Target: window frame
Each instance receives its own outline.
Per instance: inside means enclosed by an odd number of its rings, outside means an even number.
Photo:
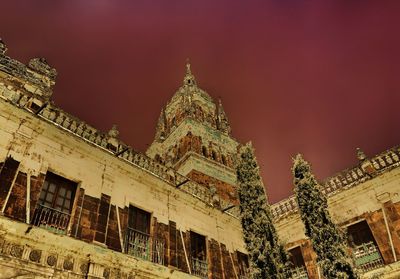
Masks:
[[[59,234],[65,234],[70,235],[71,231],[71,227],[74,219],[77,203],[78,195],[81,183],[66,177],[55,172],[49,169],[46,172],[45,176],[40,188],[37,199],[35,199],[35,206],[32,213],[32,217],[30,218],[29,223],[35,226],[41,227]],[[61,206],[57,205],[60,189],[67,189],[61,197],[63,198]],[[69,208],[65,207],[66,203],[67,191],[70,190],[69,204]],[[52,200],[46,198],[49,192],[53,195]],[[55,185],[54,192],[49,191],[51,185]]]
[[[128,217],[127,228],[146,235],[150,237],[152,234],[152,216],[153,216],[152,212],[146,210],[133,204],[129,204],[128,211]],[[147,230],[145,231],[140,230],[140,228],[135,227],[131,226],[131,209],[132,209],[141,213],[144,213],[148,215],[148,219]],[[137,224],[137,217],[135,217],[135,224]]]
[[[79,184],[76,182],[50,171],[47,171],[43,184],[41,188],[37,204],[61,212],[65,214],[72,214],[75,202],[76,195],[78,188]],[[65,193],[61,197],[63,198],[61,206],[57,204],[59,195],[61,189],[65,189]],[[65,207],[67,196],[68,191],[70,191],[70,197],[68,198],[69,202],[69,208]],[[47,198],[49,193],[53,195],[50,206],[47,204],[51,202]],[[54,192],[49,191],[51,184],[55,186]],[[47,187],[45,190],[44,188],[47,182]],[[45,193],[43,199],[42,197],[42,193]],[[66,208],[68,212],[64,211]]]
[[[298,245],[298,246],[291,247],[291,248],[287,250],[287,251],[289,255],[289,260],[290,262],[293,266],[293,268],[306,267],[306,264],[304,258],[303,252],[301,246],[302,245]],[[297,261],[295,256],[290,252],[292,251],[298,250],[300,252],[296,254],[296,256],[300,255],[301,257],[301,261],[299,266],[297,263],[299,261]]]
[[[195,232],[197,231],[190,230],[189,234],[190,242],[190,249],[189,254],[191,258],[193,258],[204,261],[207,261],[208,257],[207,256],[208,247],[207,246],[207,238],[205,235]],[[198,243],[197,243],[195,252],[204,252],[204,254],[203,258],[195,257],[193,252],[193,245],[194,237],[192,236],[195,236],[204,240],[204,250],[202,251],[197,251],[197,248],[202,245],[198,245]]]
[[[372,241],[376,247],[379,247],[377,243],[374,235],[366,219],[362,219],[350,224],[349,224],[344,228],[346,228],[347,242],[349,246],[349,247],[354,248],[354,246],[358,246]],[[349,228],[353,226],[358,226],[362,223],[365,223],[366,227],[367,229],[368,227],[369,236],[370,234],[371,239],[370,241],[364,242],[360,244],[356,244],[354,241],[353,237],[351,236],[349,232]]]

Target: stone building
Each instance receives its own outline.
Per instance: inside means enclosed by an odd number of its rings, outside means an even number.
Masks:
[[[328,207],[333,221],[341,227],[348,235],[349,253],[353,253],[355,265],[364,278],[400,278],[400,217],[400,147],[395,147],[371,158],[367,158],[361,150],[357,149],[358,165],[345,170],[321,182],[325,194],[328,198]],[[310,240],[305,237],[304,229],[296,203],[295,197],[292,196],[271,206],[280,239],[286,244],[286,248],[290,252],[300,278],[319,278],[319,271],[315,261],[316,256],[312,249]]]
[[[57,107],[51,100],[57,72],[43,59],[33,59],[25,65],[7,56],[5,43],[0,42],[0,278],[239,278],[249,278],[248,263],[238,213],[236,190],[235,161],[239,142],[232,137],[229,122],[220,100],[216,103],[205,90],[200,89],[188,64],[182,85],[161,112],[157,125],[155,139],[144,155],[118,139],[118,131],[115,126],[104,133]],[[359,150],[360,164],[326,180],[323,184],[334,220],[349,231],[349,253],[354,253],[356,263],[367,279],[382,273],[388,276],[399,276],[397,260],[400,256],[400,152],[397,147],[369,159]],[[294,278],[319,278],[314,251],[304,234],[294,198],[290,197],[272,206],[278,232],[290,252],[295,272]]]

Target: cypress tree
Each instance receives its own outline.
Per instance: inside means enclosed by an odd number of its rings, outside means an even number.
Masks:
[[[272,216],[260,175],[258,165],[250,142],[240,148],[240,152],[237,167],[238,193],[240,204],[241,221],[243,230],[244,238],[250,260],[250,267],[252,278],[257,279],[264,279],[268,278],[275,279],[286,279],[291,277],[291,270],[289,269],[288,256],[282,245],[279,243],[276,231],[272,221]]]
[[[326,196],[321,192],[321,188],[311,171],[311,168],[308,162],[304,160],[300,153],[293,160],[294,164],[292,170],[294,177],[294,181],[296,198],[299,208],[301,218],[305,226],[305,235],[310,238],[313,248],[317,255],[317,260],[322,270],[323,276],[327,279],[353,279],[358,278],[351,265],[351,259],[346,251],[346,247],[345,234],[337,228],[331,219],[328,209]]]

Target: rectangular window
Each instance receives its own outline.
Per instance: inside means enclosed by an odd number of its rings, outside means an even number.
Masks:
[[[164,262],[164,249],[165,245],[164,241],[155,238],[150,236],[150,227],[151,213],[145,211],[131,205],[129,208],[128,221],[128,226],[126,234],[126,238],[125,249],[126,253],[139,258],[161,264],[165,263]]]
[[[372,233],[368,224],[365,220],[362,221],[347,227],[348,242],[353,251],[356,266],[365,272],[379,267],[384,265],[382,257]]]
[[[147,235],[151,234],[150,233],[150,221],[151,215],[150,213],[136,207],[130,205],[129,210],[129,215],[128,226],[129,228]]]
[[[300,246],[299,246],[289,250],[289,252],[290,260],[294,267],[300,267],[305,266],[305,263],[302,254]]]
[[[39,204],[47,207],[52,208],[65,213],[70,213],[72,208],[74,195],[76,188],[76,183],[73,182],[52,173],[48,173],[46,176],[39,199]]]
[[[32,220],[32,224],[43,227],[64,234],[68,226],[72,209],[74,197],[76,192],[77,184],[74,182],[52,173],[48,172],[41,191],[36,209]]]
[[[376,245],[375,240],[369,227],[366,221],[365,220],[352,225],[350,225],[347,229],[349,246],[354,247],[361,245],[365,243],[373,242]]]
[[[191,231],[190,233],[191,247],[191,254],[192,258],[195,258],[201,260],[205,260],[206,258],[206,249],[205,236],[203,236],[194,232]]]
[[[192,272],[193,274],[202,278],[208,278],[208,269],[206,256],[207,252],[206,247],[206,240],[205,236],[196,233],[192,231],[190,231],[190,254],[191,258]]]

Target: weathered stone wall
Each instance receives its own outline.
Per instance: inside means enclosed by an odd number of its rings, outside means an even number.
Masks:
[[[192,171],[196,171],[204,174],[208,176],[212,179],[213,178],[231,185],[236,185],[236,174],[235,170],[227,167],[221,164],[217,163],[213,160],[202,157],[200,155],[193,153],[188,153],[182,160],[177,167],[180,173],[184,174],[185,176],[189,175]]]
[[[206,187],[213,187],[218,195],[220,197],[225,200],[226,200],[235,205],[238,205],[239,203],[235,186],[232,185],[225,182],[204,174],[198,171],[194,170],[190,171],[186,176],[200,184],[205,186]]]
[[[238,250],[245,252],[241,232],[241,227],[238,220],[203,202],[144,170],[127,163],[106,151],[92,145],[80,138],[42,119],[0,99],[0,161],[5,162],[7,158],[13,158],[13,162],[4,164],[13,168],[3,167],[0,175],[3,194],[0,200],[3,204],[12,183],[13,187],[6,204],[4,214],[22,222],[26,222],[27,172],[30,177],[30,216],[32,217],[46,173],[50,171],[77,183],[78,187],[68,231],[69,236],[91,243],[95,243],[117,251],[122,251],[121,245],[123,241],[127,222],[129,203],[153,214],[151,234],[166,240],[165,265],[173,266],[187,272],[187,264],[183,252],[180,231],[184,235],[185,243],[189,244],[189,231],[193,230],[211,239],[216,239],[219,248],[222,243],[231,254]],[[120,217],[121,233],[118,229],[117,206]],[[169,227],[170,221],[176,222],[175,232]],[[175,235],[176,252],[170,240]],[[220,272],[232,272],[232,267],[227,264],[227,269]],[[178,259],[174,263],[174,252]],[[210,255],[217,253],[211,249]],[[218,275],[210,273],[210,277]],[[226,257],[225,261],[232,260]]]
[[[236,182],[235,163],[239,143],[232,137],[229,123],[221,102],[217,104],[206,92],[198,87],[194,78],[190,71],[190,65],[186,65],[188,70],[184,79],[184,84],[174,95],[171,100],[161,112],[157,125],[155,139],[147,151],[147,155],[157,161],[173,168],[181,174],[188,176],[194,181],[198,182],[207,189],[212,189],[217,191],[220,199],[225,203],[238,204],[235,186]]]
[[[202,154],[202,150],[199,146],[207,148],[208,159],[212,157],[212,151],[215,151],[217,155],[216,161],[222,164],[222,154],[227,158],[228,165],[229,163],[231,168],[237,151],[238,142],[233,138],[226,134],[221,132],[194,119],[190,118],[185,118],[168,136],[163,142],[155,141],[153,142],[146,152],[149,157],[154,158],[158,155],[162,158],[164,162],[171,164],[176,163],[179,159],[183,157],[184,153],[189,150]],[[190,133],[193,140],[188,140],[188,131]]]
[[[369,226],[383,258],[385,264],[390,264],[394,262],[394,258],[387,229],[382,210],[385,210],[389,231],[391,235],[394,249],[398,260],[400,257],[400,239],[399,228],[400,206],[400,168],[397,167],[392,169],[352,187],[329,196],[328,201],[328,207],[334,222],[343,228],[362,220],[366,220]],[[316,256],[312,249],[310,241],[305,239],[304,226],[297,211],[292,212],[276,217],[276,224],[279,237],[285,243],[287,248],[301,246],[302,251],[308,273],[311,278],[317,278],[316,265]]]
[[[156,138],[147,153],[153,160],[137,152],[117,139],[118,131],[112,129],[105,134],[54,106],[50,99],[57,72],[49,66],[44,59],[32,59],[27,66],[4,55],[3,50],[0,54],[0,211],[0,271],[6,278],[20,276],[40,278],[139,278],[189,278],[190,267],[185,252],[190,250],[190,231],[206,236],[209,278],[237,278],[239,273],[238,251],[245,252],[239,220],[220,210],[236,203],[234,190],[235,180],[234,161],[238,143],[230,134],[229,124],[220,102],[217,106],[207,93],[196,86],[194,76],[188,72],[181,87],[161,114],[157,127]],[[329,209],[335,222],[343,227],[366,219],[386,265],[383,272],[397,279],[398,262],[392,263],[400,257],[400,188],[399,147],[368,160],[362,157],[359,165],[328,179],[324,184],[324,192],[328,195]],[[49,171],[77,183],[77,187],[69,224],[64,236],[30,225],[36,209],[43,183]],[[163,263],[157,265],[124,254],[129,204],[151,213],[150,236],[166,242]],[[291,196],[285,201],[272,206],[279,235],[289,249],[300,246],[309,277],[317,279],[316,257],[309,240],[305,239],[304,229]],[[210,192],[211,186],[215,187],[217,198]],[[188,180],[177,172],[189,177],[193,181]],[[377,271],[372,276],[384,274]]]
[[[129,279],[138,278],[148,279],[169,278],[177,278],[182,279],[197,278],[186,273],[134,257],[129,257],[124,254],[115,252],[109,249],[77,240],[70,237],[52,233],[46,230],[28,225],[23,223],[0,217],[0,278],[97,278]]]

